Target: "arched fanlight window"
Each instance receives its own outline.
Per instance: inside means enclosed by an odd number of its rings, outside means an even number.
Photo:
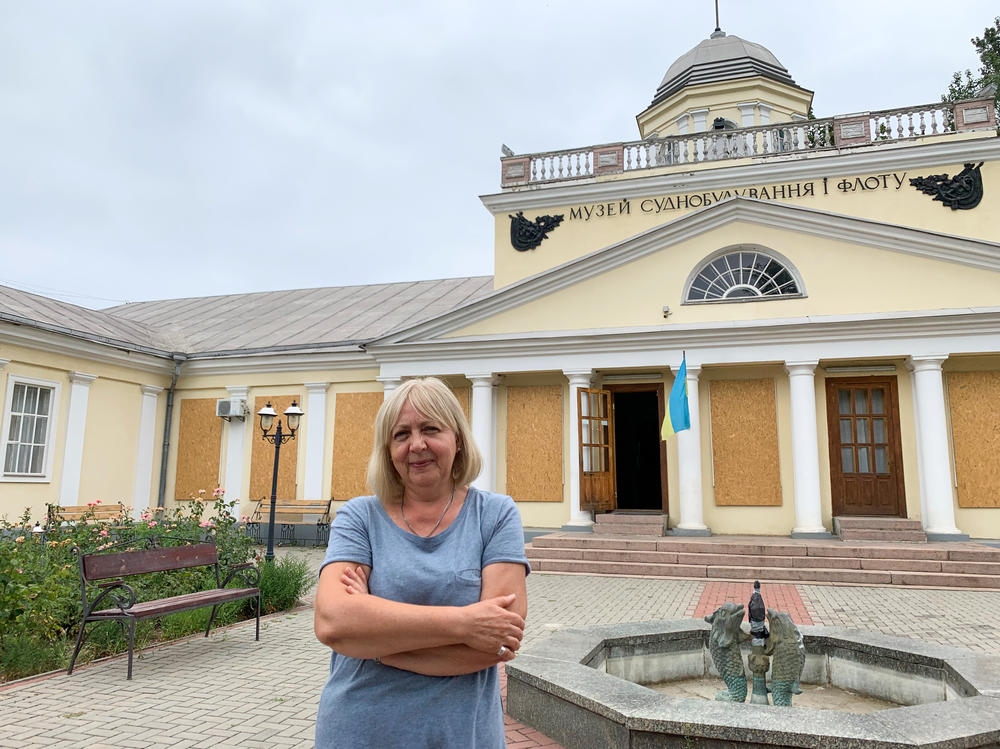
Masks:
[[[735,248],[728,248],[711,256],[689,277],[684,298],[685,303],[739,301],[745,301],[784,297],[800,297],[804,295],[804,288],[800,277],[788,261],[776,252],[755,246],[742,246]]]

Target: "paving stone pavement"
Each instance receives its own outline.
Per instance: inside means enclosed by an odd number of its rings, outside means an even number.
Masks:
[[[79,668],[71,678],[62,673],[0,688],[0,747],[259,747],[312,747],[317,700],[328,670],[328,652],[312,635],[312,610],[307,608],[264,620],[259,644],[253,640],[253,622],[148,650],[136,659],[133,682],[125,679],[126,660],[117,658]],[[855,626],[1000,654],[1000,591],[905,590],[900,589],[796,585],[805,610],[816,624]],[[586,575],[532,574],[528,579],[530,613],[524,643],[528,648],[558,628],[620,622],[690,617],[711,603],[704,594],[709,582]],[[507,718],[508,745],[520,749],[559,748],[552,740]],[[321,553],[296,550],[316,569]],[[720,603],[731,591],[719,586]]]

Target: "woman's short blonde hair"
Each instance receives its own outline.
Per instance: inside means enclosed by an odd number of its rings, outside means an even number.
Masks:
[[[460,404],[450,389],[439,379],[431,377],[406,380],[388,395],[381,406],[375,420],[373,448],[368,466],[367,478],[369,486],[382,501],[401,498],[403,490],[403,483],[392,462],[390,448],[393,428],[407,400],[419,413],[427,418],[438,422],[455,433],[457,450],[451,474],[456,486],[463,487],[471,483],[482,470],[482,455],[472,439],[471,429]]]

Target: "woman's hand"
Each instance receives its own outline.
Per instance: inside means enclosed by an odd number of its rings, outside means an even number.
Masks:
[[[519,650],[525,624],[524,617],[511,609],[518,597],[514,594],[508,594],[487,599],[464,607],[465,621],[463,631],[465,632],[464,643],[473,649],[496,656],[500,661],[509,660],[508,653],[512,659],[514,651]],[[507,652],[499,652],[502,647],[506,648]]]
[[[368,576],[365,567],[361,566],[347,568],[343,573],[340,579],[349,595],[369,594],[368,583]]]

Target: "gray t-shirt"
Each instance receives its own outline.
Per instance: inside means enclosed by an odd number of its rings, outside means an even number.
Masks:
[[[331,673],[320,698],[315,743],[319,749],[339,747],[346,749],[419,749],[437,747],[464,749],[492,749],[506,746],[497,668],[493,667],[472,674],[448,677],[425,676],[379,664],[373,660],[352,658],[333,652],[331,660]],[[406,532],[391,520],[375,496],[353,498],[339,510],[332,525],[324,564],[341,561],[370,565],[369,592],[390,600],[423,605],[464,606],[480,601],[482,567],[499,562],[522,563],[530,571],[524,551],[523,530],[517,508],[510,497],[471,488],[457,518],[442,532],[428,539]]]

